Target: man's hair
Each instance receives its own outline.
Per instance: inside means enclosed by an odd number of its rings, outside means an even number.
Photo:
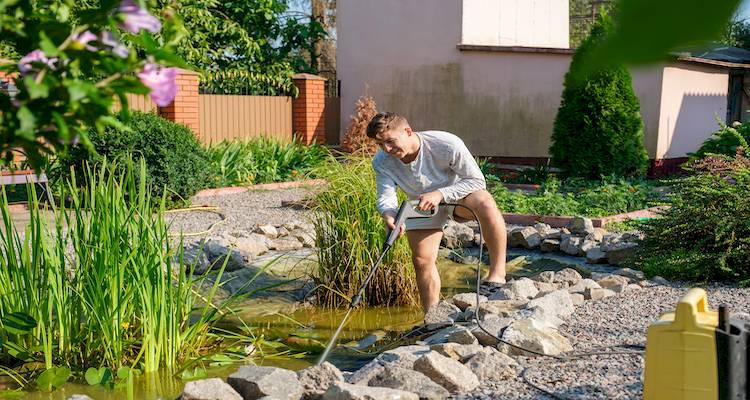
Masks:
[[[367,127],[367,137],[374,138],[379,134],[404,126],[408,126],[408,121],[402,116],[392,112],[385,112],[377,114],[372,118]]]

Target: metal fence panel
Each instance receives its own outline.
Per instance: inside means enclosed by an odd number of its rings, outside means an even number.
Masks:
[[[206,144],[215,143],[225,140],[245,140],[260,136],[277,138],[283,140],[292,140],[292,101],[290,97],[282,96],[215,95],[209,94],[199,94],[200,126],[200,137]]]

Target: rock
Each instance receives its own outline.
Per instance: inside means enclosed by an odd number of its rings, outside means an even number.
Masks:
[[[557,355],[572,350],[572,346],[568,339],[558,333],[556,329],[541,325],[532,319],[523,319],[515,322],[504,331],[502,339],[507,341],[517,346],[547,355]],[[529,353],[519,349],[510,347],[511,354],[529,355],[534,353]]]
[[[424,340],[425,344],[431,345],[430,344],[447,343],[449,342],[463,344],[478,344],[477,340],[470,330],[463,326],[455,325],[442,329]]]
[[[335,382],[344,381],[343,375],[339,369],[329,362],[323,362],[322,364],[309,367],[297,372],[298,379],[303,389],[303,398],[308,399],[320,399],[327,390],[331,384]]]
[[[212,378],[192,381],[186,383],[182,393],[179,398],[179,400],[243,400],[242,396],[229,385],[219,378]]]
[[[198,244],[190,244],[186,246],[185,245],[182,257],[183,263],[187,269],[191,268],[194,264],[194,274],[201,275],[207,272],[210,262],[206,253],[202,247]],[[179,262],[179,254],[174,257],[174,262]]]
[[[596,242],[601,242],[603,239],[604,235],[608,233],[605,229],[599,227],[595,227],[593,232],[590,233],[585,236],[585,240],[590,240]]]
[[[247,254],[253,255],[253,256],[262,254],[268,251],[271,244],[271,242],[267,237],[254,233],[246,237],[240,237],[236,239],[234,243],[238,251]]]
[[[499,352],[490,353],[484,352],[480,352],[467,361],[465,365],[475,374],[480,381],[499,381],[513,378],[517,375],[515,368],[519,365],[513,358]]]
[[[491,314],[506,317],[511,315],[514,310],[526,304],[526,301],[500,300],[488,300],[488,301],[480,304],[479,311],[479,317],[484,318]],[[466,310],[474,312],[474,308],[470,308]]]
[[[630,291],[641,290],[642,288],[640,285],[636,284],[628,284],[625,288],[624,292],[625,291]]]
[[[566,225],[566,227],[571,233],[576,234],[587,235],[595,232],[592,220],[588,218],[582,217],[573,217]]]
[[[315,235],[309,232],[302,229],[296,229],[289,232],[289,236],[294,237],[303,244],[303,247],[310,248],[315,247]]]
[[[302,249],[304,244],[297,239],[293,237],[285,236],[287,237],[281,237],[274,239],[271,243],[270,249],[280,251],[289,251]]]
[[[598,243],[592,240],[587,239],[583,239],[583,241],[581,245],[581,250],[584,254],[582,255],[584,255],[590,250],[595,248],[599,248],[599,247]]]
[[[582,278],[579,272],[574,269],[570,268],[565,268],[565,269],[555,272],[553,280],[554,283],[567,283],[572,286],[579,282]]]
[[[473,244],[474,238],[474,233],[473,229],[466,225],[449,220],[443,231],[442,245],[450,249],[467,247]]]
[[[563,235],[560,244],[560,250],[570,255],[577,256],[584,254],[582,247],[583,241],[581,237],[569,235]]]
[[[631,259],[635,255],[637,251],[637,246],[635,243],[627,242],[621,242],[606,251],[609,263],[612,264],[619,265],[624,263]]]
[[[258,233],[267,237],[271,239],[274,239],[278,237],[278,230],[273,225],[267,224],[261,224],[256,227],[254,231],[256,233]]]
[[[343,382],[334,382],[328,389],[323,396],[323,400],[419,400],[419,395],[401,390],[382,387],[373,387],[354,385]]]
[[[481,322],[481,326],[486,330],[484,330],[478,326],[472,329],[472,333],[476,338],[480,344],[487,346],[494,346],[499,342],[497,338],[502,337],[503,330],[509,326],[513,321],[513,319],[490,314],[485,317]]]
[[[602,278],[597,281],[600,287],[610,289],[615,286],[620,285],[627,285],[629,282],[628,278],[620,275],[609,275],[603,278]]]
[[[528,249],[532,249],[536,248],[540,245],[542,240],[540,235],[537,230],[532,227],[525,227],[521,229],[514,231],[511,235],[511,242],[515,245],[512,247],[523,247]]]
[[[462,312],[457,306],[446,301],[440,301],[438,304],[432,307],[426,312],[424,320],[426,327],[430,330],[453,324],[456,317]]]
[[[414,364],[414,370],[422,373],[452,393],[468,392],[479,386],[479,381],[474,373],[469,368],[457,361],[447,357],[443,356],[436,352],[432,351],[419,358]]]
[[[607,263],[607,257],[606,253],[602,251],[600,247],[597,246],[586,250],[586,261],[589,263],[594,264]]]
[[[532,314],[528,315],[521,315],[522,318],[526,317],[531,319],[538,323],[539,326],[544,326],[551,327],[557,329],[565,322],[556,314],[554,310],[539,307],[535,307],[530,310]]]
[[[232,245],[226,237],[212,237],[203,245],[211,267],[209,268],[218,269],[226,262],[225,271],[229,272],[243,268],[246,266],[245,260],[239,252],[232,248]]]
[[[430,346],[430,350],[436,351],[442,355],[461,362],[464,362],[485,348],[479,344],[468,344],[450,343],[437,344]]]
[[[369,384],[370,386],[396,389],[419,394],[419,399],[445,399],[451,395],[445,388],[436,383],[420,372],[404,368],[396,367],[383,370],[372,379]]]
[[[301,398],[303,390],[295,372],[280,368],[249,365],[244,365],[227,378],[227,382],[245,399],[254,399],[266,396],[271,396],[275,398],[295,400]]]
[[[527,278],[521,278],[509,282],[504,285],[509,291],[510,296],[507,300],[524,300],[535,297],[538,292],[533,280]]]
[[[346,379],[348,383],[357,384],[365,384],[382,370],[386,368],[400,367],[412,369],[415,361],[423,355],[431,351],[428,346],[414,345],[409,346],[401,346],[391,350],[382,353],[367,364],[359,369]]]
[[[536,281],[535,284],[539,292],[535,297],[540,297],[539,294],[543,292],[551,292],[555,290],[557,290],[557,286],[555,284],[546,282],[542,282]]]
[[[599,300],[608,297],[614,296],[615,292],[609,289],[598,288],[589,288],[591,289],[586,289],[583,293],[585,299],[590,300]]]
[[[555,272],[551,271],[543,271],[536,275],[530,279],[540,282],[554,283]]]
[[[644,272],[635,270],[628,268],[621,268],[612,272],[612,274],[624,276],[632,281],[639,281],[645,279]]]
[[[277,231],[277,237],[281,237],[289,235],[289,231],[290,230],[286,229],[283,225],[281,226],[276,227]]]
[[[569,295],[574,306],[576,306],[582,304],[585,300],[585,298],[583,294],[579,293],[573,293]]]
[[[67,400],[93,400],[92,398],[86,395],[82,394],[74,394],[67,398]]]
[[[560,241],[556,239],[544,239],[540,245],[540,250],[543,252],[555,252],[560,250]]]
[[[553,239],[560,239],[561,232],[560,229],[550,227],[548,224],[538,223],[533,226],[538,232],[542,239],[542,240]]]
[[[549,314],[562,318],[569,316],[575,311],[573,305],[570,295],[567,290],[561,289],[550,293],[540,298],[531,300],[527,305],[528,309],[540,308]]]
[[[621,240],[627,242],[638,242],[644,240],[645,236],[646,235],[642,232],[633,231],[629,231],[627,232],[623,232],[621,236]]]
[[[669,285],[669,281],[664,278],[660,276],[655,276],[649,280],[655,285]]]
[[[581,293],[588,289],[597,289],[602,287],[599,284],[591,279],[582,279],[577,283],[567,289],[569,293]]]
[[[476,293],[460,293],[453,296],[453,302],[461,311],[465,311],[467,308],[476,306],[477,298]],[[480,303],[487,301],[487,297],[480,295],[479,298]]]

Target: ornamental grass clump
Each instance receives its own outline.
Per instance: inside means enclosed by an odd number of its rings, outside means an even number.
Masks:
[[[659,275],[669,279],[707,281],[719,280],[737,282],[743,285],[750,284],[750,195],[750,160],[743,155],[741,149],[735,157],[719,156],[710,156],[692,163],[688,168],[694,174],[678,182],[671,206],[658,219],[650,220],[643,224],[642,229],[646,235],[636,262],[648,275]]]
[[[0,191],[2,222],[0,252],[0,366],[10,369],[27,362],[42,361],[47,370],[83,371],[91,367],[116,371],[124,367],[135,367],[147,373],[163,368],[175,374],[184,364],[209,353],[222,350],[228,345],[214,330],[214,326],[229,312],[233,299],[220,305],[213,301],[220,279],[201,294],[195,290],[205,277],[193,277],[193,267],[182,262],[182,246],[172,248],[163,216],[164,196],[156,207],[145,179],[146,167],[142,159],[137,169],[129,162],[122,168],[104,163],[95,171],[86,168],[84,191],[79,191],[74,173],[63,192],[70,197],[71,206],[52,209],[56,221],[50,222],[40,208],[35,196],[30,196],[29,205],[30,220],[25,228],[12,221],[4,191]],[[223,265],[217,272],[219,278],[223,272]]]
[[[359,288],[368,272],[382,250],[385,238],[384,223],[375,206],[376,202],[375,177],[369,158],[352,157],[339,162],[332,158],[322,167],[317,170],[318,175],[329,182],[329,186],[316,196],[316,244],[318,248],[319,267],[316,279],[319,289],[316,295],[321,306],[345,306]],[[418,300],[415,276],[411,263],[411,254],[405,237],[398,240],[390,250],[365,292],[363,303],[369,306],[416,305]]]

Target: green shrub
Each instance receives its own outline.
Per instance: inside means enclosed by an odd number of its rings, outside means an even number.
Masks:
[[[128,130],[109,128],[100,134],[93,130],[89,134],[97,154],[93,155],[81,146],[72,149],[70,153],[59,158],[51,173],[54,182],[60,182],[69,176],[71,166],[81,175],[83,162],[98,163],[104,159],[115,160],[129,154],[144,158],[147,170],[146,179],[153,192],[153,198],[160,198],[166,186],[167,199],[172,201],[187,200],[199,190],[211,186],[214,179],[215,173],[206,150],[187,127],[162,118],[152,113],[134,112],[128,122]]]
[[[224,141],[207,149],[218,175],[217,184],[221,186],[230,186],[296,180],[309,175],[314,168],[322,164],[328,155],[328,150],[323,146],[316,143],[309,145],[301,144],[295,141],[289,142],[271,138],[261,137],[244,142],[238,141],[228,142]]]
[[[749,148],[747,143],[750,139],[750,123],[736,123],[731,127],[719,121],[720,129],[713,133],[701,146],[697,152],[690,154],[691,159],[695,160],[703,158],[710,154],[721,154],[731,156],[736,154],[738,147],[742,147],[746,152]]]
[[[325,165],[318,169],[317,173],[329,182],[329,186],[316,197],[317,209],[315,224],[318,251],[319,269],[316,281],[324,290],[319,291],[318,297],[320,305],[333,306],[346,304],[362,284],[370,268],[382,250],[384,239],[384,223],[376,208],[375,175],[368,157],[352,157],[340,162],[331,157]],[[405,237],[398,240],[391,249],[371,281],[363,297],[363,303],[369,306],[410,305],[418,304],[415,275],[412,267],[409,247]]]
[[[550,150],[553,165],[562,169],[564,174],[595,179],[612,174],[619,176],[642,176],[646,169],[648,158],[643,143],[643,125],[640,117],[639,102],[633,91],[630,74],[625,67],[612,67],[595,71],[584,78],[580,78],[585,56],[595,48],[612,29],[612,20],[606,13],[602,13],[593,27],[589,36],[578,49],[572,60],[570,68],[565,78],[561,104],[555,119]]]
[[[654,191],[650,182],[636,180],[631,182],[622,178],[609,177],[598,181],[591,181],[579,179],[569,179],[562,181],[550,175],[536,192],[529,194],[518,191],[511,191],[501,185],[496,185],[491,191],[499,207],[503,212],[529,214],[564,216],[582,216],[597,217],[627,212],[650,207],[658,202],[659,194]]]
[[[747,284],[750,280],[750,198],[750,161],[743,157],[730,158],[725,156],[714,156],[693,163],[691,169],[695,174],[680,181],[673,196],[672,206],[657,219],[646,221],[642,228],[646,235],[636,264],[649,275],[660,275],[669,279],[700,280],[731,280]]]

